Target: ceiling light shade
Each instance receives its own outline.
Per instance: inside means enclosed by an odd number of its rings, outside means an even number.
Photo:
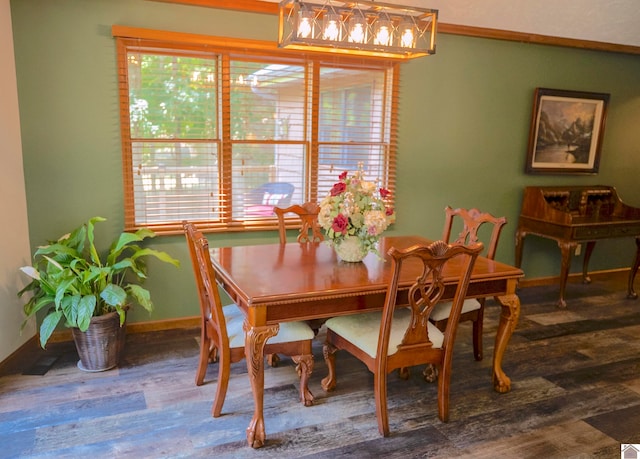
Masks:
[[[367,56],[409,59],[434,54],[438,10],[421,8],[369,1],[325,0],[308,1],[294,0],[282,0],[279,5],[279,20],[278,47],[311,51],[332,52]]]

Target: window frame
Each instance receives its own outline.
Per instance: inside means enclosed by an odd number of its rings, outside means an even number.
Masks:
[[[279,49],[275,43],[271,42],[179,33],[117,26],[113,26],[112,33],[116,40],[118,70],[124,197],[125,230],[130,231],[144,227],[149,228],[160,234],[177,234],[183,231],[181,221],[162,223],[136,223],[134,191],[132,144],[130,125],[127,52],[132,48],[161,49],[162,53],[184,50],[222,56],[220,63],[228,68],[230,55],[236,58],[292,59],[302,62],[311,62],[312,75],[305,78],[312,95],[307,119],[309,136],[303,140],[308,149],[305,171],[305,189],[303,193],[305,200],[317,201],[323,197],[318,195],[319,148],[322,143],[319,138],[319,75],[321,66],[362,67],[385,70],[385,78],[391,78],[385,85],[384,99],[392,106],[383,108],[388,124],[388,141],[380,144],[385,144],[386,158],[385,176],[380,178],[380,185],[391,191],[391,197],[395,196],[397,140],[397,118],[399,75],[399,62],[387,59],[364,57],[337,56],[329,53],[312,53]],[[239,141],[231,139],[229,123],[230,110],[229,99],[229,86],[224,80],[219,83],[220,92],[218,103],[220,132],[218,136],[220,140],[218,165],[221,196],[231,196],[232,154],[232,144]],[[276,216],[253,220],[233,220],[229,202],[224,213],[226,221],[198,221],[198,228],[206,232],[224,232],[278,229]],[[273,144],[283,144],[281,140],[272,140]],[[301,141],[290,141],[297,145]],[[394,205],[392,197],[389,205]],[[336,171],[336,176],[342,171]]]

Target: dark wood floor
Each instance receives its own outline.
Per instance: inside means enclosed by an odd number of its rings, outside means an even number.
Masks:
[[[454,356],[450,422],[444,424],[437,419],[436,385],[425,383],[416,370],[408,381],[389,375],[391,437],[383,438],[378,435],[372,391],[372,378],[364,366],[344,354],[338,353],[338,389],[327,396],[319,385],[326,371],[319,342],[315,347],[316,367],[309,384],[317,403],[308,409],[297,402],[297,380],[292,362],[284,358],[279,367],[266,369],[265,415],[268,440],[264,448],[254,451],[246,446],[244,431],[252,415],[253,404],[244,362],[233,365],[229,391],[222,417],[215,419],[209,416],[216,375],[212,364],[206,385],[197,388],[193,382],[197,358],[197,329],[129,335],[125,358],[118,369],[100,373],[85,373],[76,368],[77,356],[72,344],[60,344],[41,354],[25,356],[19,368],[6,368],[0,378],[0,457],[120,457],[153,458],[177,457],[300,458],[372,457],[399,458],[423,457],[446,458],[619,458],[622,443],[640,443],[640,301],[627,300],[624,273],[595,278],[592,284],[569,283],[567,310],[556,308],[557,286],[521,288],[522,318],[507,350],[503,368],[512,379],[512,392],[500,395],[492,390],[490,373],[493,338],[500,309],[489,301],[485,322],[485,361],[474,362],[470,342],[471,328],[462,324]],[[44,375],[26,375],[22,372],[42,372],[53,362]]]

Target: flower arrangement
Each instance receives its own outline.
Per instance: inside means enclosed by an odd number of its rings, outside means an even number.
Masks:
[[[325,234],[329,243],[334,245],[337,249],[347,241],[357,241],[352,251],[362,251],[360,259],[370,252],[378,253],[375,245],[380,236],[395,219],[395,212],[393,208],[386,205],[384,199],[389,197],[390,193],[387,189],[377,187],[375,182],[364,180],[364,174],[360,163],[358,169],[351,175],[346,171],[339,175],[339,181],[335,183],[330,191],[320,204],[320,210],[318,216],[318,222]],[[359,261],[357,256],[353,254],[344,256],[338,251],[339,255],[347,261]]]

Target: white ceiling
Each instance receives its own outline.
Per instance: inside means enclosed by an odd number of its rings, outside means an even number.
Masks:
[[[406,0],[406,5],[427,7],[439,10],[439,21],[445,23],[492,28],[560,37],[637,46],[640,46],[640,2],[635,0],[460,0]],[[402,3],[396,0],[390,0],[391,3]]]
[[[640,0],[384,0],[379,3],[389,3],[428,8],[439,9],[439,21],[448,24],[472,26],[592,41],[636,46],[640,46]],[[322,0],[308,0],[320,4]]]

